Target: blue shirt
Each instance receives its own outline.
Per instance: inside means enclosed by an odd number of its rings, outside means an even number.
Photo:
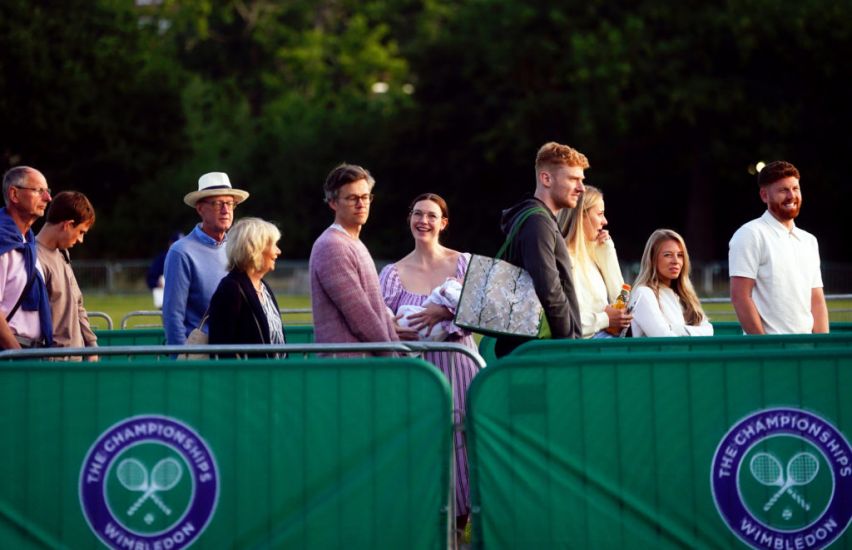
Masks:
[[[225,240],[218,242],[202,231],[199,223],[190,234],[174,243],[170,248],[166,256],[164,274],[165,283],[163,303],[163,321],[167,345],[183,345],[189,333],[198,326],[221,279],[227,274],[226,267]]]

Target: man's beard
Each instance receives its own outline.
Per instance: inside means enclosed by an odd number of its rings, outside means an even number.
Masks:
[[[801,207],[801,201],[798,201],[793,209],[784,208],[781,203],[770,202],[768,206],[771,213],[777,218],[781,220],[794,220],[799,215]]]

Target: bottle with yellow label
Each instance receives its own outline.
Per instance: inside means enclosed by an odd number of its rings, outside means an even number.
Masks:
[[[616,309],[622,309],[626,308],[630,297],[631,285],[627,284],[623,284],[622,289],[616,299],[612,307]],[[617,336],[622,335],[622,329],[615,327],[607,327],[606,331],[611,334]]]

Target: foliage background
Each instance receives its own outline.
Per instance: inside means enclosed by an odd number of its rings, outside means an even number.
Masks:
[[[0,5],[0,168],[27,163],[44,171],[53,189],[80,189],[93,198],[99,221],[76,257],[135,258],[153,255],[175,229],[189,230],[197,215],[181,202],[203,172],[221,170],[253,195],[237,213],[274,220],[282,229],[284,257],[307,259],[313,239],[332,219],[321,199],[321,184],[328,171],[342,160],[365,165],[376,176],[378,197],[363,237],[375,257],[398,258],[412,247],[404,221],[409,200],[422,191],[444,194],[452,210],[447,245],[474,252],[494,253],[500,243],[499,212],[534,189],[532,164],[537,146],[554,139],[586,152],[592,164],[586,179],[606,191],[609,225],[623,259],[638,260],[646,238],[656,227],[671,227],[685,234],[694,261],[725,260],[728,238],[738,226],[763,212],[750,166],[758,160],[787,159],[800,167],[805,201],[799,224],[819,237],[824,262],[852,261],[843,226],[852,107],[847,97],[852,68],[852,3],[803,0],[660,1],[426,0],[165,1],[139,5],[117,0],[67,0],[61,3],[6,0]],[[374,92],[376,82],[388,85],[384,93]]]

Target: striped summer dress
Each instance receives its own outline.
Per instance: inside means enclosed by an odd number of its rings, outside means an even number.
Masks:
[[[453,384],[454,422],[463,422],[466,405],[466,392],[479,367],[467,356],[450,352],[428,352],[422,357],[440,369],[450,382],[451,375]],[[403,287],[395,264],[390,264],[383,269],[380,275],[381,291],[386,305],[395,312],[402,305],[421,305],[429,296],[410,292]],[[468,464],[466,453],[464,434],[458,430],[455,435],[456,495],[456,515],[465,515],[469,513],[470,504]],[[469,332],[463,330],[448,320],[443,323],[449,334],[447,342],[460,343],[473,349],[477,349],[474,339]],[[455,275],[459,280],[463,280],[468,266],[469,255],[460,253]],[[451,355],[455,355],[454,362],[454,372],[450,373],[451,367]]]

